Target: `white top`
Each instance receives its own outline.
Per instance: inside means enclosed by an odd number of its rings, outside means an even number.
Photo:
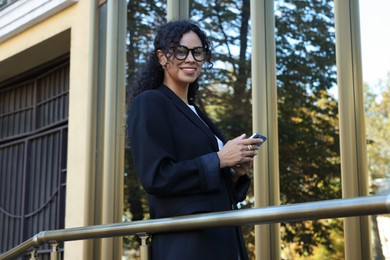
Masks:
[[[196,115],[200,118],[204,124],[208,127],[208,126],[200,117],[197,112],[194,106],[192,105],[187,104]],[[218,144],[219,149],[220,151],[223,146],[223,143],[218,137],[214,135],[216,139]]]

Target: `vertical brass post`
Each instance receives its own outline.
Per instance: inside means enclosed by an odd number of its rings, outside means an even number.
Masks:
[[[50,254],[50,260],[60,260],[61,254],[60,256],[59,248],[59,244],[55,241],[53,242],[51,242],[51,246],[52,250]]]
[[[251,0],[250,5],[252,29],[251,28],[252,40],[252,114],[253,132],[260,132],[268,137],[267,142],[263,144],[259,150],[259,154],[254,158],[254,185],[255,207],[263,207],[279,205],[280,203],[279,179],[278,128],[277,90],[276,83],[276,65],[275,42],[274,27],[275,29],[274,12],[274,0]],[[280,259],[280,224],[272,224],[268,225],[255,225],[255,249],[256,259],[271,259],[276,260]]]
[[[347,198],[364,196],[368,196],[368,175],[365,124],[364,100],[363,89],[361,47],[360,45],[359,0],[353,0],[343,1],[335,0],[336,55],[339,114],[341,170],[343,198]],[[344,231],[345,259],[350,260],[359,260],[372,259],[370,221],[367,216],[344,218]]]
[[[39,259],[38,256],[37,252],[38,248],[34,248],[30,254],[30,260],[38,260]]]
[[[146,233],[138,233],[140,234],[136,234],[141,238],[140,253],[140,260],[147,260],[151,259],[150,254],[150,242],[149,244],[150,236]]]

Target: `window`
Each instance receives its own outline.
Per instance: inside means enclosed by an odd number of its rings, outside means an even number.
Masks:
[[[65,198],[66,176],[68,100],[69,82],[69,63],[67,59],[59,64],[53,64],[29,76],[23,80],[0,87],[0,231],[0,252],[4,252],[30,238],[42,230],[60,229],[64,227],[65,209]],[[46,247],[41,250],[45,251]]]
[[[0,10],[8,5],[10,5],[12,3],[18,1],[16,0],[0,0]]]

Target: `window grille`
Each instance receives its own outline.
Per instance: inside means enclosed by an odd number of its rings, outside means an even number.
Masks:
[[[66,159],[67,153],[68,107],[69,77],[69,59],[59,65],[52,65],[34,75],[9,86],[0,87],[0,231],[0,253],[4,252],[26,240],[41,230],[58,229],[64,228],[66,175],[67,171]],[[49,247],[45,247],[39,252],[44,254],[43,259],[47,259],[50,251]]]

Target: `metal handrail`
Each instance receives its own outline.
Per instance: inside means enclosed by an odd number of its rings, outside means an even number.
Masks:
[[[41,247],[43,244],[50,243],[98,238],[103,238],[133,235],[143,233],[152,234],[164,232],[182,231],[213,227],[232,226],[266,224],[332,218],[373,215],[390,213],[390,194],[384,195],[339,199],[294,204],[290,205],[274,206],[213,213],[197,214],[193,215],[149,220],[128,222],[73,228],[45,231],[40,232],[28,240],[1,255],[0,260],[11,259],[21,255],[30,250]]]

